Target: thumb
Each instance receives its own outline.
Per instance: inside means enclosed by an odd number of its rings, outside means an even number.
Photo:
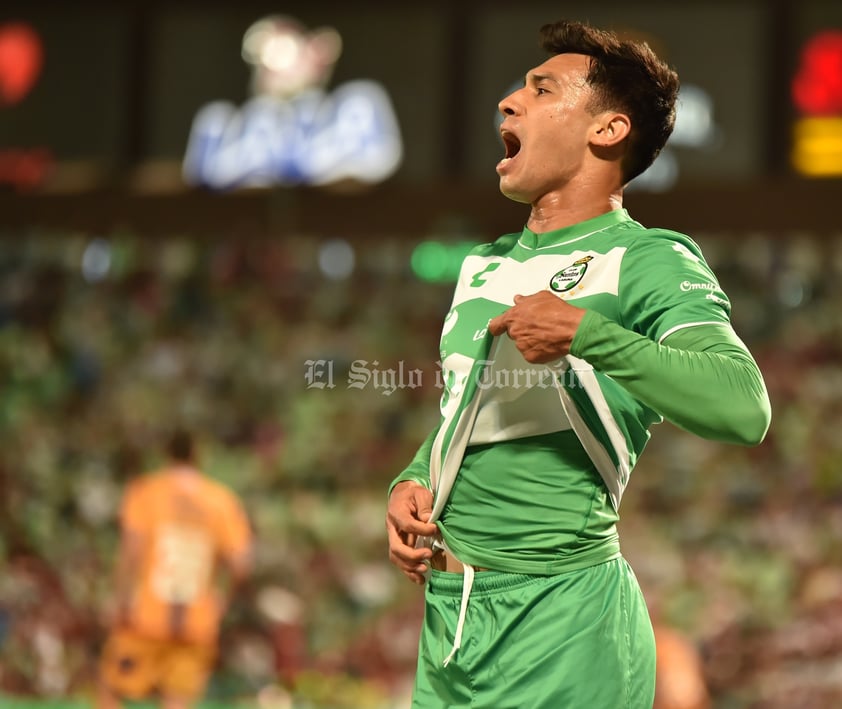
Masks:
[[[432,515],[432,500],[427,502],[423,502],[419,504],[418,513],[418,519],[423,522],[428,523],[430,522],[430,518]]]

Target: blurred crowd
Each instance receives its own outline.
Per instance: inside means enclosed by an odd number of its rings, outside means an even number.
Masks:
[[[422,592],[399,576],[387,561],[383,522],[386,488],[436,421],[439,390],[437,341],[453,284],[420,281],[410,267],[415,243],[399,236],[337,247],[336,235],[309,234],[198,239],[145,237],[128,231],[102,234],[0,232],[0,694],[46,697],[86,696],[91,690],[95,657],[103,639],[102,608],[116,552],[119,498],[126,481],[158,464],[168,432],[184,425],[197,433],[201,468],[239,492],[247,507],[257,540],[256,572],[232,608],[223,628],[223,652],[208,696],[226,701],[259,696],[267,706],[402,707],[414,666]],[[704,442],[665,423],[657,427],[624,501],[621,537],[659,624],[684,638],[697,653],[713,706],[728,709],[825,708],[842,702],[842,428],[842,234],[695,234],[732,300],[734,324],[758,359],[770,390],[774,420],[766,442],[752,450]]]

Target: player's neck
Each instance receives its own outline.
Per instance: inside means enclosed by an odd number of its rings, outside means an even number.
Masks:
[[[168,468],[171,474],[179,476],[193,476],[198,474],[198,470],[193,463],[182,461],[174,461]]]
[[[566,191],[550,193],[533,203],[527,226],[531,231],[540,234],[568,227],[623,207],[623,192],[621,188],[611,192],[577,190],[573,193]]]

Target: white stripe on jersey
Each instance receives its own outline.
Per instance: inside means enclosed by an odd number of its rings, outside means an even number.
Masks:
[[[527,295],[547,289],[553,275],[588,255],[594,258],[588,265],[588,277],[583,282],[583,287],[570,294],[570,299],[603,293],[617,295],[622,259],[627,251],[626,247],[615,247],[604,253],[589,251],[576,251],[570,254],[541,254],[533,256],[523,262],[507,257],[469,255],[463,263],[462,272],[468,280],[486,270],[490,263],[501,263],[498,268],[482,276],[481,285],[471,287],[471,280],[461,281],[456,291],[452,307],[479,297],[506,305],[512,305],[515,294]]]

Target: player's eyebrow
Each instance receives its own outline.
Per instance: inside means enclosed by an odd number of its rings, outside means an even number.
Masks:
[[[524,85],[530,84],[535,85],[544,82],[550,82],[556,85],[560,85],[559,80],[552,75],[528,72],[524,80]]]

